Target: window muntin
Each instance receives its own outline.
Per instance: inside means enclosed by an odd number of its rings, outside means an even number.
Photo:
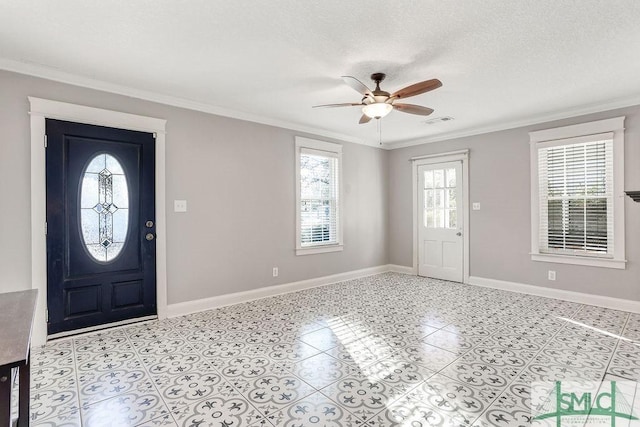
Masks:
[[[111,262],[119,255],[126,242],[129,217],[129,194],[126,176],[121,164],[113,155],[102,153],[92,157],[81,177],[80,208],[80,218],[81,230],[86,250],[94,260],[103,263]]]
[[[331,251],[342,249],[341,211],[341,145],[303,138],[296,138],[297,234],[296,250],[298,255]]]
[[[428,228],[442,228],[453,229],[457,228],[456,183],[456,168],[448,168],[446,169],[437,169],[429,170],[424,172],[424,220],[424,226]]]

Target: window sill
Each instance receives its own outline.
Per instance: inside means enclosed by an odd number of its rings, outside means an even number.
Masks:
[[[589,257],[572,256],[566,255],[548,254],[532,253],[531,256],[532,261],[548,262],[555,263],[580,265],[587,266],[620,269],[625,269],[627,260]]]
[[[308,255],[322,253],[335,252],[343,250],[343,244],[337,245],[332,245],[298,248],[296,250],[296,255]]]

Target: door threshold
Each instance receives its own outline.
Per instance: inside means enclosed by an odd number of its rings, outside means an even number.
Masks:
[[[89,333],[101,330],[108,329],[129,325],[135,323],[136,323],[159,319],[157,315],[148,316],[132,319],[130,319],[104,324],[69,331],[65,331],[53,334],[47,335],[47,341],[71,336]]]

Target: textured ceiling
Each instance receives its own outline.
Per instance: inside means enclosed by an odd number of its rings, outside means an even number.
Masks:
[[[318,104],[360,101],[358,94],[341,81],[340,75],[353,75],[368,84],[371,72],[385,72],[388,76],[381,87],[391,92],[409,84],[432,78],[441,79],[443,88],[407,100],[436,109],[429,118],[452,116],[455,120],[434,125],[425,124],[426,118],[394,111],[382,121],[382,141],[390,147],[515,126],[545,120],[640,103],[640,0],[502,0],[463,1],[389,0],[272,0],[268,1],[220,0],[0,0],[0,68],[22,72],[192,108],[376,145],[379,137],[376,121],[359,126],[360,108],[311,109]]]

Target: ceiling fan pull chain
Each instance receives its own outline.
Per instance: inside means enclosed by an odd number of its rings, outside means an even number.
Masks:
[[[377,122],[378,126],[379,140],[379,144],[381,147],[382,143],[382,139],[381,135],[382,133],[382,120],[379,120],[378,118]]]

